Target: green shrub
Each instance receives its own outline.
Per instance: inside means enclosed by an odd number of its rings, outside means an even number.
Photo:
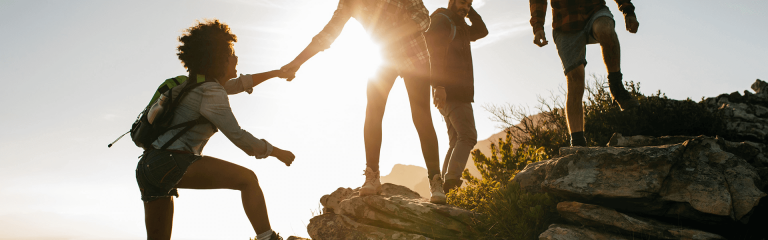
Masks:
[[[478,212],[483,213],[478,217],[479,229],[485,230],[482,235],[481,239],[510,239],[521,240],[538,239],[538,236],[548,228],[559,216],[556,210],[557,201],[547,194],[535,194],[524,192],[517,182],[512,182],[490,193],[491,200],[479,205]]]
[[[625,85],[632,95],[638,99],[641,105],[634,109],[623,111],[613,102],[607,87],[606,77],[592,75],[592,82],[586,85],[586,99],[583,106],[585,123],[584,130],[589,146],[605,146],[608,142],[613,133],[621,133],[626,136],[642,135],[655,137],[681,135],[695,136],[702,135],[713,136],[717,135],[728,136],[725,130],[725,121],[719,113],[710,111],[703,102],[696,103],[690,99],[682,100],[669,99],[665,94],[659,91],[649,96],[644,96],[640,91],[640,84],[629,80]],[[516,144],[525,144],[544,148],[549,155],[556,155],[559,147],[569,146],[568,131],[562,98],[552,94],[549,100],[539,99],[538,114],[532,114],[525,108],[512,105],[500,106],[492,105],[484,107],[494,115],[494,120],[502,123],[502,127],[513,129],[513,139]]]
[[[531,146],[525,145],[513,149],[513,142],[511,132],[507,130],[506,139],[498,139],[498,143],[491,143],[491,154],[490,158],[477,149],[471,153],[476,166],[481,175],[482,179],[477,178],[473,176],[465,169],[462,175],[463,178],[467,180],[467,184],[463,187],[448,193],[448,204],[471,210],[476,210],[480,204],[489,199],[490,194],[505,185],[520,171],[525,168],[528,164],[550,158],[543,147],[536,148]]]
[[[634,96],[638,98],[641,105],[634,109],[623,111],[616,104],[612,103],[611,97],[605,86],[605,79],[593,76],[594,80],[593,85],[587,88],[588,98],[584,105],[585,113],[585,134],[591,146],[605,146],[608,142],[613,133],[619,132],[626,136],[642,135],[658,137],[663,136],[685,135],[689,136],[708,135],[706,136],[724,135],[725,121],[718,113],[709,111],[703,102],[697,103],[689,98],[685,100],[678,100],[670,99],[664,94],[659,91],[649,96],[643,96],[640,92],[640,84],[629,81],[626,86]]]
[[[491,144],[491,157],[486,156],[477,149],[471,153],[483,179],[474,178],[466,169],[463,173],[463,178],[467,180],[466,186],[452,191],[448,193],[448,204],[481,213],[475,220],[474,229],[479,229],[480,239],[535,239],[556,217],[556,203],[548,194],[529,194],[522,191],[518,184],[510,181],[517,173],[530,163],[539,161],[549,158],[543,147],[535,147],[524,145],[513,149],[512,133],[508,131],[505,139],[499,139],[498,143]]]

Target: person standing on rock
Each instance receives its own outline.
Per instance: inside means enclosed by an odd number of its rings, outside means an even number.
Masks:
[[[447,8],[437,9],[431,16],[431,26],[426,35],[432,63],[432,82],[435,105],[443,116],[447,125],[449,140],[449,148],[446,154],[442,169],[442,173],[444,180],[443,190],[447,193],[451,189],[460,187],[463,182],[460,178],[465,167],[470,153],[477,142],[477,134],[472,106],[474,99],[474,78],[472,57],[470,43],[488,35],[488,30],[480,15],[471,7],[474,0],[450,0]],[[471,26],[466,23],[465,18],[471,21]]]
[[[338,6],[328,24],[313,38],[311,43],[291,62],[280,69],[288,73],[295,73],[308,60],[319,52],[329,48],[338,36],[349,19],[354,18],[365,28],[372,40],[380,45],[383,61],[375,76],[368,80],[366,114],[364,126],[364,136],[367,167],[365,171],[366,180],[360,190],[360,196],[379,194],[381,190],[379,162],[382,138],[382,122],[388,95],[397,77],[401,76],[404,80],[408,95],[414,124],[420,139],[422,151],[426,164],[430,181],[431,203],[445,203],[445,196],[442,186],[442,179],[440,175],[438,143],[430,112],[430,57],[423,34],[429,27],[430,23],[429,13],[421,0],[339,0]]]
[[[615,21],[604,0],[551,0],[553,19],[553,36],[564,70],[567,80],[566,116],[571,138],[571,146],[586,146],[586,139],[584,135],[584,122],[582,104],[582,99],[585,88],[585,77],[584,68],[587,63],[586,58],[586,44],[600,43],[602,50],[604,62],[608,71],[608,80],[611,96],[619,105],[622,110],[630,109],[639,106],[639,102],[623,87],[620,65],[620,45],[615,29]],[[529,0],[531,15],[530,23],[533,27],[534,37],[534,44],[542,47],[548,44],[545,36],[544,27],[547,4],[547,0]],[[615,0],[624,16],[627,32],[636,33],[639,25],[634,11],[635,7],[629,0]]]

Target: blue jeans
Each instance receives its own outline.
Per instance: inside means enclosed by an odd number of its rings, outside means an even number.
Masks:
[[[442,170],[443,180],[453,179],[457,180],[461,178],[462,173],[466,166],[470,153],[477,142],[477,134],[471,102],[464,102],[448,101],[443,109],[439,109],[444,118],[447,126],[450,146],[446,155]]]

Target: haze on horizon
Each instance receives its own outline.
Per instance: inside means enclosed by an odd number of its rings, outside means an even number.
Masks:
[[[239,73],[256,73],[277,69],[292,60],[327,22],[336,6],[337,0],[97,1],[42,1],[0,0],[0,71],[6,76],[0,94],[3,103],[0,136],[0,200],[0,239],[144,239],[143,210],[133,172],[141,150],[125,138],[109,149],[105,146],[128,129],[161,80],[186,73],[175,54],[178,36],[198,19],[216,18],[228,24],[239,38],[234,47],[239,57]],[[306,63],[291,83],[275,78],[256,87],[253,93],[230,96],[231,107],[244,129],[296,154],[296,160],[290,168],[273,158],[257,160],[244,154],[221,134],[214,135],[204,153],[251,168],[259,178],[266,199],[273,228],[284,237],[291,235],[307,237],[306,226],[313,213],[319,210],[318,198],[340,187],[358,187],[364,182],[363,126],[366,78],[377,64],[376,51],[360,24],[352,19],[333,46]],[[622,70],[626,80],[640,82],[645,95],[659,90],[671,98],[694,100],[747,89],[757,79],[768,80],[767,29],[762,11],[768,8],[768,1],[670,1],[634,1],[640,26],[637,35],[624,31],[623,19],[614,2],[606,1],[615,17],[622,50]],[[566,81],[553,43],[541,49],[533,44],[528,1],[475,0],[475,7],[489,27],[490,35],[473,44],[475,71],[475,115],[480,141],[500,131],[482,106],[488,104],[514,104],[535,107],[538,96],[557,94]],[[180,190],[181,197],[176,200],[173,239],[246,239],[255,235],[243,212],[236,190]],[[385,117],[381,163],[382,175],[387,175],[395,164],[424,166],[403,83],[399,79],[390,95]],[[598,46],[590,45],[587,54],[587,73],[606,74]],[[447,133],[438,111],[431,109],[442,155],[447,150]],[[430,11],[447,6],[448,0],[423,0]],[[551,41],[551,15],[544,26]]]

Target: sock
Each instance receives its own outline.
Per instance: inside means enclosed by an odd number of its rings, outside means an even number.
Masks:
[[[272,237],[273,233],[273,230],[270,229],[262,233],[257,234],[257,240],[268,240]]]
[[[617,72],[609,72],[608,75],[608,80],[609,84],[617,83],[621,84],[621,82],[623,78],[623,74],[619,71]]]
[[[586,139],[584,136],[584,132],[582,131],[579,132],[571,133],[571,146],[587,146]]]

